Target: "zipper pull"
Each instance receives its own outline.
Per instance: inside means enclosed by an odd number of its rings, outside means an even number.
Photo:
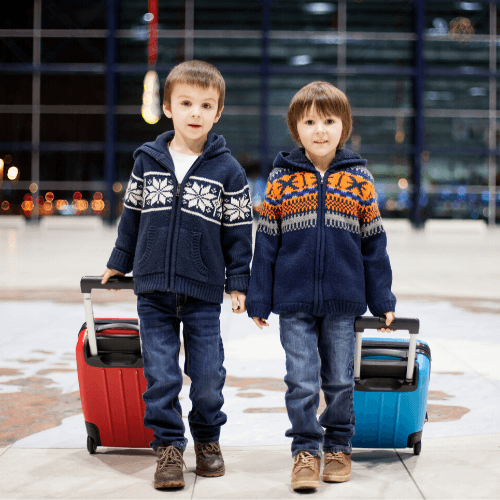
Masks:
[[[176,196],[179,197],[180,193],[180,184],[178,184],[177,187]]]

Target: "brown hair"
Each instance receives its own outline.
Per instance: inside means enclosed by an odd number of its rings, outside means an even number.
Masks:
[[[171,96],[175,84],[182,83],[197,86],[203,89],[214,87],[217,91],[219,95],[217,113],[219,113],[224,105],[225,91],[225,82],[220,72],[212,65],[203,61],[195,60],[190,60],[177,65],[171,70],[167,77],[165,84],[163,101],[164,105],[170,106]]]
[[[352,121],[350,105],[347,96],[340,90],[328,82],[316,81],[308,84],[297,92],[290,103],[287,115],[287,123],[293,139],[297,144],[301,145],[297,129],[297,124],[310,109],[314,106],[320,116],[325,117],[333,115],[339,117],[342,122],[342,137],[337,149],[342,148],[350,136],[352,129]]]

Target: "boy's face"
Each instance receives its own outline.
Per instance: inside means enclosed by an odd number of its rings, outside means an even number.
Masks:
[[[219,94],[213,86],[206,89],[200,87],[182,83],[179,83],[174,86],[171,96],[170,106],[166,104],[163,105],[165,115],[173,120],[175,132],[181,134],[185,140],[191,141],[200,139],[207,136],[213,125],[219,120],[222,110],[217,112]]]
[[[309,155],[319,158],[331,156],[335,156],[336,149],[342,137],[342,122],[340,118],[334,115],[324,117],[319,115],[313,105],[308,112],[297,122],[297,131],[301,142],[306,151]]]

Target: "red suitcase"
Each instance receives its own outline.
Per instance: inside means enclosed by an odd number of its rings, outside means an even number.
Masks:
[[[79,333],[76,349],[77,366],[81,400],[88,435],[87,446],[89,453],[95,453],[97,446],[140,448],[148,448],[150,443],[154,438],[152,429],[146,429],[143,422],[145,406],[142,396],[148,386],[144,377],[138,323],[138,319],[94,319],[91,298],[91,290],[96,288],[117,289],[133,289],[133,277],[111,278],[105,286],[101,284],[102,277],[82,277],[81,288],[84,298],[86,321]]]

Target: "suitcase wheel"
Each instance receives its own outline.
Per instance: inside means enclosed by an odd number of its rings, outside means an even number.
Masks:
[[[419,441],[414,444],[413,449],[415,455],[419,455],[421,451],[421,441]]]
[[[96,452],[97,448],[97,446],[94,440],[89,436],[87,438],[87,447],[88,451],[90,454],[94,454]]]

